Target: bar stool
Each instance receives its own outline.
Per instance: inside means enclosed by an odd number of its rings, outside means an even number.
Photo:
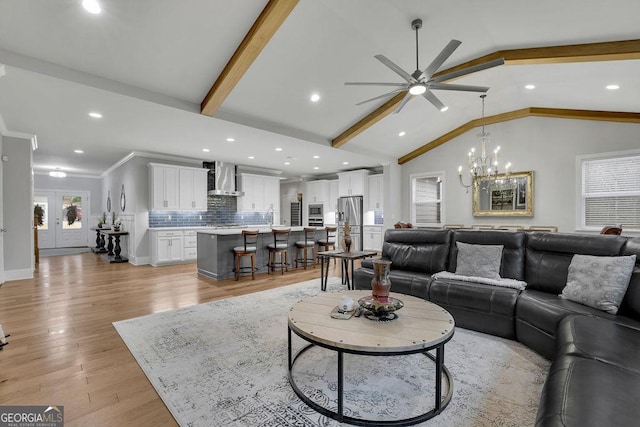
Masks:
[[[288,242],[290,229],[272,229],[273,241],[274,242],[267,245],[269,251],[268,270],[269,274],[277,268],[281,268],[281,274],[283,274],[285,270],[288,271]],[[278,254],[280,257],[280,262],[277,262]]]
[[[247,269],[250,269],[253,281],[255,278],[255,256],[257,249],[258,230],[242,230],[243,244],[244,245],[235,247],[233,249],[235,256],[235,266],[234,270],[235,274],[235,279],[239,280],[241,274],[248,274]],[[241,258],[249,256],[251,260],[251,266],[242,267]]]
[[[336,235],[337,227],[333,226],[326,226],[325,229],[325,237],[317,241],[319,251],[323,251],[334,250],[336,249]],[[334,266],[336,262],[336,258],[334,258]]]
[[[316,229],[315,227],[304,227],[304,240],[296,241],[296,255],[295,264],[297,269],[299,263],[302,263],[305,270],[310,262],[315,269],[316,259],[316,244],[314,238],[314,236]],[[310,259],[308,256],[308,250],[310,247],[312,250],[312,256]],[[300,251],[302,251],[302,257],[300,257]]]

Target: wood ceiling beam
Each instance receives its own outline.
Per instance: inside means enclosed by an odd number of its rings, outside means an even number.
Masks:
[[[506,50],[497,51],[474,59],[450,68],[435,73],[434,77],[501,58],[505,59],[505,65],[521,65],[561,63],[640,59],[640,39],[630,40],[568,45]],[[371,113],[332,140],[332,147],[339,147],[385,117],[393,111],[402,98],[396,96]]]
[[[201,104],[201,114],[213,116],[242,77],[295,7],[300,0],[270,0],[254,23],[233,55],[211,88]]]
[[[529,107],[523,109],[502,113],[487,117],[484,120],[485,125],[494,124],[527,117],[546,117],[568,119],[620,122],[640,124],[640,113],[568,109]],[[403,156],[398,159],[398,164],[402,165],[475,128],[482,126],[482,118],[478,118],[470,121],[458,127]]]
[[[337,148],[345,144],[350,140],[395,110],[396,106],[402,101],[406,93],[406,91],[396,95],[345,131],[339,136],[332,140],[332,147]]]

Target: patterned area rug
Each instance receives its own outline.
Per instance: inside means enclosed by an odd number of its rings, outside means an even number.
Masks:
[[[341,424],[312,410],[295,395],[287,379],[287,311],[295,302],[320,292],[319,279],[285,287],[118,322],[114,326],[179,424],[185,426],[337,426]],[[544,380],[550,363],[520,343],[458,328],[445,349],[445,363],[454,378],[452,401],[440,415],[420,425],[428,426],[518,426],[533,425]],[[345,355],[345,414],[361,418],[384,420],[413,416],[433,408],[434,366],[424,355],[380,357]],[[335,409],[337,405],[337,353],[314,347],[297,362],[294,371],[297,384],[315,401]],[[339,279],[331,278],[328,291],[341,291]],[[301,348],[306,343],[294,335],[294,347]]]

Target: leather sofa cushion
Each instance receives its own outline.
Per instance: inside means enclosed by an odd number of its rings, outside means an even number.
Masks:
[[[609,235],[588,235],[557,233],[529,233],[527,237],[526,262],[525,270],[526,274],[524,279],[527,283],[527,289],[544,291],[556,295],[561,293],[566,284],[568,269],[574,254],[601,256],[616,256],[621,254],[626,240],[625,237]]]
[[[448,306],[452,306],[485,312],[488,314],[496,314],[511,317],[515,316],[515,309],[516,303],[520,290],[462,281],[451,279],[436,279],[431,284],[429,291],[429,300],[435,303],[442,303]]]
[[[558,357],[553,363],[543,389],[537,415],[536,427],[581,427],[628,426],[637,425],[640,418],[640,407],[637,403],[637,398],[640,394],[640,376],[622,370],[612,365],[595,360],[568,355]]]
[[[412,271],[432,274],[447,269],[448,255],[452,237],[452,232],[448,230],[397,229],[388,229],[385,233],[385,239],[381,256],[392,261],[391,270],[399,270]]]
[[[509,278],[519,280],[524,280],[525,238],[525,232],[498,231],[486,230],[479,231],[473,230],[456,230],[453,235],[453,242],[449,256],[449,267],[448,271],[452,272],[456,271],[458,249],[455,244],[457,242],[480,245],[503,245],[502,261],[500,269],[500,276],[504,278]]]
[[[627,239],[623,252],[624,255],[636,255],[636,265],[631,277],[629,285],[618,314],[630,317],[640,321],[640,237]]]
[[[429,291],[429,299],[449,311],[453,316],[457,326],[510,339],[515,339],[515,306],[520,290],[462,281],[451,279],[436,279],[431,284]]]
[[[409,295],[428,300],[429,286],[433,279],[430,274],[397,270],[391,270],[389,274],[389,280],[391,283],[391,287],[390,291]],[[362,290],[371,290],[371,281],[374,275],[373,270],[366,268],[360,268],[354,271],[354,279],[355,289]]]
[[[613,365],[623,370],[627,370],[640,375],[640,326],[640,322],[634,322],[632,327],[630,322],[626,325],[596,317],[576,315],[565,317],[560,323],[557,330],[557,356],[570,355],[593,359]]]
[[[556,352],[556,334],[559,322],[567,315],[578,314],[598,316],[607,319],[612,319],[616,316],[574,302],[563,299],[559,296],[539,291],[534,291],[527,289],[520,294],[516,307],[515,326],[517,340],[525,344],[546,358],[552,359]]]
[[[534,326],[543,331],[551,336],[555,338],[558,324],[565,316],[573,314],[580,314],[597,316],[609,319],[615,318],[615,316],[587,306],[567,300],[555,295],[540,291],[530,290],[528,288],[520,294],[516,310],[516,318]]]

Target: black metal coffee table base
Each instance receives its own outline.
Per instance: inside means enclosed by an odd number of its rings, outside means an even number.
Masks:
[[[441,413],[451,400],[453,391],[453,383],[452,378],[444,363],[444,345],[448,340],[440,343],[432,347],[403,352],[372,352],[348,350],[337,348],[318,342],[312,342],[294,331],[301,338],[310,343],[303,348],[293,357],[292,351],[292,329],[288,326],[288,373],[289,381],[296,395],[305,403],[316,411],[337,421],[360,426],[406,426],[418,424],[434,417]],[[435,404],[433,409],[418,416],[399,420],[369,420],[351,417],[344,415],[344,366],[343,357],[344,353],[372,356],[395,356],[422,353],[435,363]],[[315,346],[326,348],[337,352],[338,360],[338,407],[336,412],[313,401],[300,390],[293,378],[293,369],[296,362],[305,352]],[[444,374],[448,385],[447,394],[442,398],[442,378]],[[435,356],[427,351],[436,349]]]

